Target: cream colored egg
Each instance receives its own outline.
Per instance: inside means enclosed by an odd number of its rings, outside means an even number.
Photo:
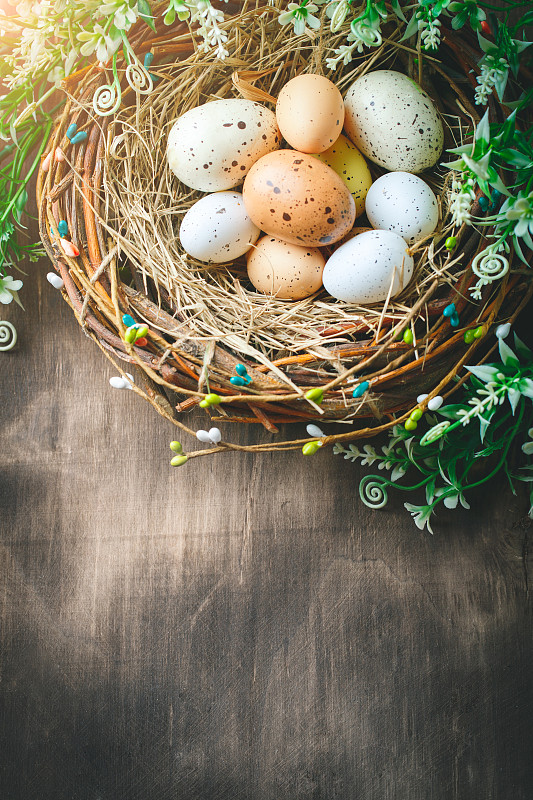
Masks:
[[[236,98],[213,101],[189,110],[175,122],[168,137],[167,156],[170,169],[186,186],[200,191],[211,192],[233,188],[242,182],[250,168],[259,158],[279,148],[281,139],[274,112],[256,102]]]
[[[324,152],[315,156],[329,166],[339,175],[350,191],[354,199],[357,217],[365,212],[365,199],[372,182],[372,178],[367,164],[363,156],[356,146],[346,137],[346,136],[341,135],[333,145]]]
[[[431,188],[418,176],[404,172],[390,172],[377,179],[371,187],[367,195],[366,210],[369,221],[374,228],[391,230],[403,237],[408,244],[413,244],[433,232],[437,225],[439,216],[437,199]]]
[[[276,106],[277,121],[282,134],[291,147],[301,152],[315,154],[327,150],[337,139],[341,133],[345,114],[343,99],[339,90],[329,79],[317,74],[302,74],[292,79],[285,84],[279,94]]]
[[[366,157],[390,171],[402,170],[406,172],[417,173],[433,166],[438,161],[443,148],[444,136],[442,123],[431,98],[412,80],[404,74],[391,70],[377,70],[360,77],[350,88],[345,97],[345,131],[350,139]]]
[[[180,227],[179,235],[182,246],[186,252],[197,260],[208,263],[224,263],[235,259],[245,254],[260,235],[260,231],[254,224],[246,212],[242,196],[239,192],[228,191],[206,195],[196,202],[185,214]]]
[[[248,274],[251,282],[259,292],[275,295],[279,299],[297,300],[310,296],[322,287],[322,276],[325,260],[320,250],[294,245],[269,236],[263,236],[247,254]]]
[[[405,288],[412,275],[414,263],[404,239],[397,234],[387,230],[375,230],[362,233],[338,247],[326,263],[323,274],[323,286],[333,297],[346,302],[360,304],[370,304],[382,302],[389,296],[394,297]]]

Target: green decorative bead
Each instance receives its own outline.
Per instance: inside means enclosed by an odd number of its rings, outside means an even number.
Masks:
[[[222,402],[222,398],[218,394],[214,393],[210,393],[200,402],[200,406],[204,408],[214,405],[218,405]]]
[[[413,333],[411,329],[407,328],[403,333],[403,337],[402,337],[405,344],[410,345],[413,343],[414,339]]]
[[[464,340],[466,344],[470,344],[474,342],[475,338],[475,331],[473,330],[467,330],[464,334]]]
[[[128,343],[133,344],[137,338],[137,329],[135,326],[131,326],[129,327],[128,327],[125,333],[125,341]]]
[[[136,339],[140,338],[145,337],[148,335],[149,330],[147,326],[142,326],[135,329],[137,330],[137,334]]]
[[[415,420],[409,419],[405,422],[405,429],[409,431],[414,431],[417,427],[417,423]]]
[[[483,337],[485,332],[483,326],[478,326],[474,331],[474,336],[477,340],[478,339]]]
[[[188,459],[187,455],[177,455],[171,459],[171,465],[176,467],[185,464]]]
[[[180,454],[184,451],[183,450],[181,443],[178,441],[172,441],[170,444],[170,449],[174,452]]]
[[[305,444],[302,448],[302,453],[307,456],[315,454],[322,445],[322,443],[317,441],[312,441],[314,442],[309,442]]]
[[[314,402],[319,405],[323,402],[324,397],[323,390],[317,387],[313,389],[309,390],[305,393],[305,398]]]
[[[423,414],[422,410],[419,408],[415,408],[411,413],[409,419],[412,421],[416,422],[420,420]]]
[[[445,244],[446,249],[450,251],[454,249],[457,243],[457,240],[455,236],[451,236],[446,239]]]

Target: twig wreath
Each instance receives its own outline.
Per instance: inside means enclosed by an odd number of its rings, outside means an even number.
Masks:
[[[298,449],[308,456],[331,444],[338,453],[391,472],[390,479],[366,477],[360,488],[364,502],[382,505],[389,485],[401,488],[404,474],[420,473],[408,490],[425,488],[427,505],[406,504],[419,527],[428,526],[435,506],[465,504],[463,491],[485,479],[470,477],[474,460],[500,454],[485,476],[507,465],[512,438],[525,437],[531,425],[532,355],[518,339],[513,349],[504,342],[512,323],[533,292],[528,258],[533,246],[533,148],[530,112],[533,91],[524,28],[533,21],[531,10],[512,25],[512,12],[530,3],[509,2],[502,8],[476,2],[290,2],[251,0],[242,3],[180,2],[68,2],[18,3],[15,14],[1,18],[4,96],[0,100],[0,134],[7,143],[1,153],[0,302],[15,300],[23,282],[11,276],[21,258],[37,259],[41,246],[21,243],[28,180],[39,166],[37,190],[42,246],[55,268],[48,278],[72,307],[81,326],[119,370],[111,385],[140,393],[170,422],[208,447],[185,453],[181,442],[171,442],[175,467],[199,456],[235,450],[261,451]],[[362,304],[336,299],[322,290],[295,301],[256,291],[248,279],[244,258],[207,265],[184,251],[178,233],[185,214],[205,194],[182,184],[167,166],[167,141],[171,126],[187,111],[214,100],[241,97],[272,109],[280,90],[295,76],[309,73],[328,77],[343,94],[360,78],[376,70],[394,70],[410,77],[436,104],[444,127],[445,154],[422,177],[438,198],[439,221],[435,230],[408,248],[414,264],[412,279],[399,293],[379,303]],[[206,409],[211,422],[260,423],[275,435],[280,423],[308,423],[307,436],[245,447],[223,440],[218,426],[195,432],[183,422],[185,413],[198,405]],[[370,444],[361,449],[353,443],[388,431],[390,440],[380,455]],[[497,340],[502,364],[487,363]],[[369,164],[373,180],[387,172],[378,163]],[[444,405],[448,395],[462,387],[461,401]],[[135,376],[119,367],[120,361],[135,367]]]

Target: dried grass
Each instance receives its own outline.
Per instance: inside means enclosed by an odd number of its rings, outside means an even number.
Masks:
[[[287,301],[258,293],[247,280],[244,258],[223,266],[206,266],[184,253],[179,240],[179,227],[185,212],[203,195],[180,184],[168,167],[165,149],[169,132],[176,119],[190,109],[215,98],[244,97],[260,101],[276,97],[282,86],[299,72],[327,73],[343,92],[362,74],[374,68],[401,68],[409,49],[397,43],[398,33],[392,30],[386,43],[370,55],[366,52],[348,67],[331,74],[324,67],[327,51],[342,41],[342,36],[328,37],[327,48],[324,39],[308,40],[289,36],[287,28],[280,27],[273,9],[267,7],[258,15],[255,3],[247,3],[240,16],[228,27],[231,58],[219,63],[198,51],[181,62],[153,68],[161,78],[154,92],[118,115],[109,130],[104,179],[109,228],[121,232],[121,250],[141,274],[166,291],[177,317],[200,342],[221,341],[245,357],[252,348],[271,360],[320,348],[326,342],[347,342],[347,334],[325,337],[320,331],[354,321],[354,314],[364,318],[371,332],[378,333],[384,314],[401,324],[415,302],[438,277],[441,282],[457,280],[456,267],[443,243],[448,233],[448,181],[441,170],[425,176],[439,196],[442,214],[438,231],[414,249],[415,273],[406,290],[385,305],[365,307],[338,301],[322,291],[302,301]],[[447,126],[458,134],[458,120],[450,120]],[[375,177],[384,171],[371,165]]]

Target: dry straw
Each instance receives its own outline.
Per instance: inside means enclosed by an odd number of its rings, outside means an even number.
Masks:
[[[110,82],[110,72],[96,65],[64,81],[67,100],[45,154],[61,146],[66,152],[66,161],[53,161],[50,171],[39,173],[38,192],[42,241],[65,283],[64,293],[84,329],[118,367],[117,359],[138,366],[142,382],[134,387],[174,424],[194,434],[181,420],[184,412],[215,391],[222,399],[212,419],[261,423],[273,433],[279,423],[318,420],[350,423],[324,443],[369,437],[407,418],[421,392],[431,397],[450,391],[462,365],[480,362],[483,337],[466,346],[464,329],[481,326],[485,335],[498,323],[514,319],[532,288],[520,269],[514,270],[495,287],[487,287],[481,303],[471,303],[467,290],[475,281],[470,264],[486,243],[479,231],[467,226],[456,233],[458,245],[451,254],[443,244],[451,232],[448,209],[450,179],[442,167],[424,175],[439,197],[441,215],[437,232],[412,249],[416,271],[406,290],[384,304],[366,307],[340,302],[322,292],[299,302],[258,294],[247,281],[244,259],[217,268],[198,263],[184,253],[178,238],[180,219],[201,194],[182,186],[169,170],[166,159],[166,138],[175,119],[189,109],[216,98],[245,97],[273,107],[279,90],[292,77],[305,71],[329,75],[344,93],[357,77],[374,68],[393,68],[410,74],[435,99],[445,124],[446,147],[454,147],[480,118],[468,99],[469,86],[475,85],[475,53],[469,44],[445,32],[437,61],[399,42],[400,32],[390,26],[381,48],[361,54],[349,65],[332,74],[324,68],[328,51],[342,42],[344,34],[331,34],[326,24],[319,35],[295,37],[276,22],[280,4],[259,1],[236,4],[239,12],[226,18],[230,57],[220,62],[200,51],[185,23],[168,28],[159,23],[155,34],[142,22],[129,37],[137,56],[154,53],[152,72],[159,79],[150,95],[135,94],[124,81],[125,63],[117,63],[122,82],[122,104],[113,117],[95,116],[91,102],[96,89]],[[124,341],[124,313],[149,326],[148,343],[144,349]],[[59,219],[65,219],[81,256],[73,258],[63,254],[56,231]],[[291,449],[307,439],[246,447],[227,444],[194,455],[226,449]],[[238,393],[230,380],[238,363],[244,363],[253,382]],[[64,133],[73,121],[89,134],[86,143],[70,147]],[[461,327],[453,330],[441,311],[452,301],[460,313]],[[352,398],[353,386],[365,379],[371,386],[362,398]],[[304,394],[315,387],[324,391],[323,403],[308,401]],[[491,99],[493,120],[506,114]],[[406,328],[413,332],[413,344],[401,340]],[[382,173],[372,166],[374,178]]]

